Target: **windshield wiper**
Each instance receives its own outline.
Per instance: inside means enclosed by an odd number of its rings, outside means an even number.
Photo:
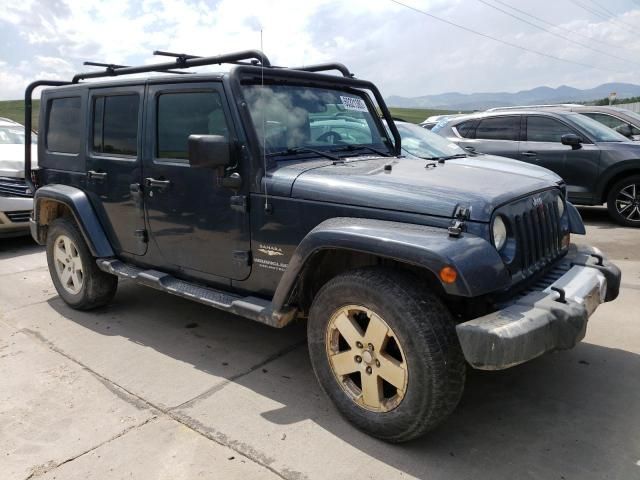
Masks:
[[[446,156],[422,157],[418,157],[427,160],[432,160],[437,161],[442,163],[448,160],[460,158],[465,158],[470,156],[471,155],[464,153],[460,153],[462,154],[458,154]]]
[[[361,149],[365,149],[376,154],[381,156],[388,157],[392,156],[391,154],[366,145],[348,145],[339,149],[330,150],[333,152],[342,152],[346,151],[350,152]]]
[[[294,148],[289,148],[285,150],[276,152],[271,152],[265,155],[268,157],[292,155],[300,153],[313,153],[320,156],[330,159],[334,161],[340,161],[339,157],[330,153],[306,147],[298,147]]]

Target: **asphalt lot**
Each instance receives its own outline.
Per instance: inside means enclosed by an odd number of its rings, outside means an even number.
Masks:
[[[112,306],[88,314],[71,310],[58,298],[49,277],[43,250],[27,238],[0,241],[0,479],[114,479],[118,478],[171,479],[228,478],[255,479],[403,478],[446,479],[640,479],[640,231],[614,226],[600,207],[581,210],[588,225],[588,236],[573,240],[596,244],[623,269],[623,288],[618,301],[601,306],[592,318],[585,341],[573,350],[555,353],[503,372],[471,371],[462,403],[451,419],[424,438],[405,445],[389,445],[361,434],[340,418],[318,387],[307,358],[303,324],[277,330],[123,281]]]

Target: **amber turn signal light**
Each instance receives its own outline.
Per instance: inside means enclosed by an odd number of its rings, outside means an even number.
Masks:
[[[455,282],[457,278],[457,273],[455,269],[453,267],[449,266],[445,266],[440,270],[439,275],[441,280],[445,283],[450,284]]]

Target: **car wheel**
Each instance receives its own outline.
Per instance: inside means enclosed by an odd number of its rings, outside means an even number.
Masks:
[[[336,277],[325,284],[315,298],[310,311],[308,326],[309,352],[314,371],[321,386],[343,416],[366,433],[390,442],[404,442],[420,436],[440,423],[454,410],[463,392],[466,366],[457,338],[452,317],[442,302],[413,276],[395,270],[373,267],[351,271]]]
[[[608,195],[607,202],[607,206],[610,216],[618,223],[625,226],[640,227],[640,176],[636,175],[620,181],[615,184],[611,189]]]
[[[118,278],[99,269],[94,258],[91,254],[82,235],[74,221],[66,218],[58,218],[50,224],[46,244],[47,260],[51,278],[60,297],[71,307],[81,310],[86,310],[105,305],[111,301],[117,289]]]

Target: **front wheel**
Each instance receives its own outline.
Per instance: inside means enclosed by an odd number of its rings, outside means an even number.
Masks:
[[[420,436],[444,420],[455,408],[463,392],[466,365],[455,332],[453,319],[440,300],[411,276],[395,270],[374,267],[355,270],[338,276],[327,283],[316,296],[310,311],[308,327],[309,350],[313,367],[320,384],[342,415],[360,429],[373,436],[392,442],[403,442]]]
[[[618,223],[625,226],[636,227],[640,227],[640,175],[635,175],[617,182],[611,189],[608,195],[607,202],[607,206],[610,216]]]
[[[67,218],[58,218],[51,223],[48,230],[46,249],[48,266],[53,283],[60,297],[71,307],[81,310],[86,310],[105,305],[114,297],[117,288],[118,278],[100,270],[75,222]]]

